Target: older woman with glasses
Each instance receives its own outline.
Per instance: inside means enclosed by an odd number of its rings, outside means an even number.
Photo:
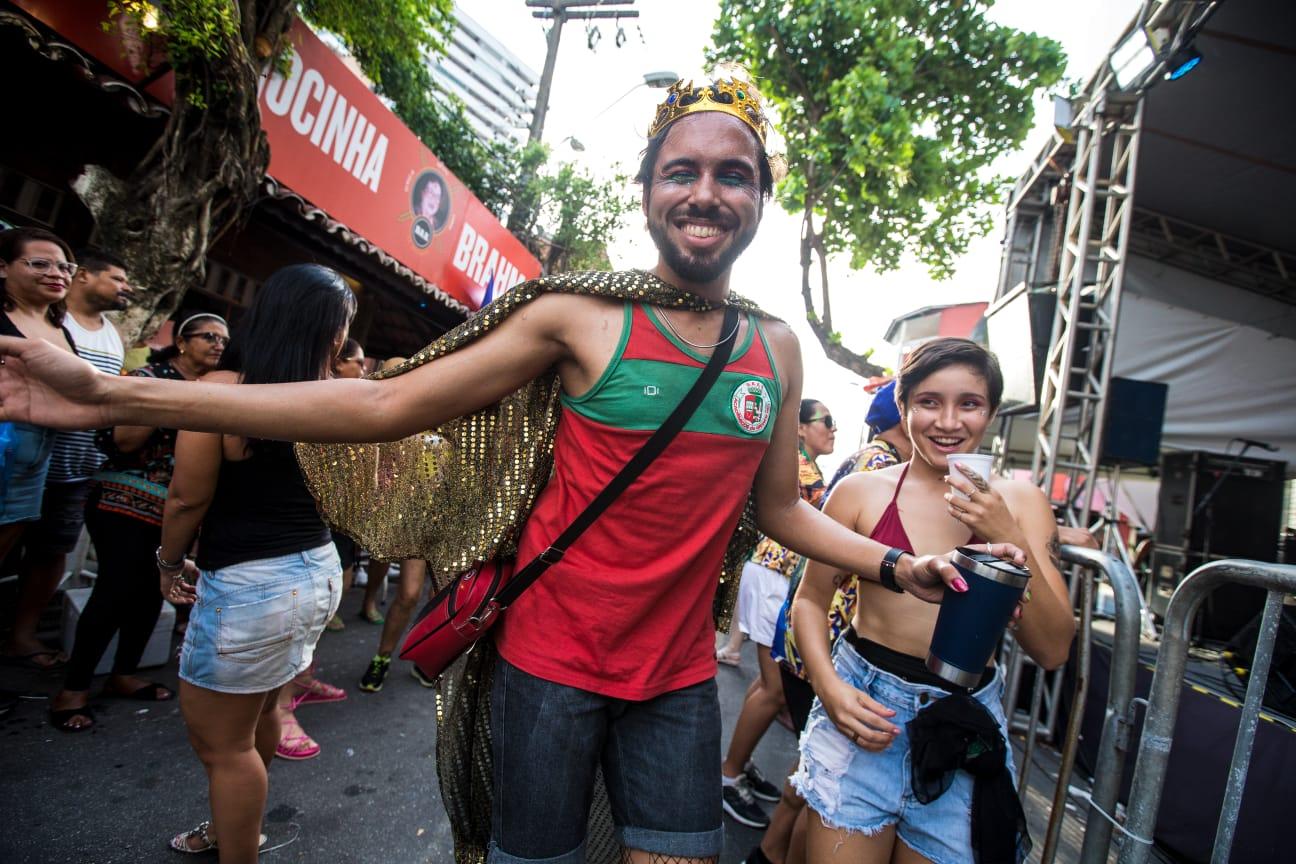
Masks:
[[[0,292],[3,296],[3,309],[0,313],[0,334],[43,339],[75,354],[75,343],[63,323],[66,312],[65,297],[77,269],[69,246],[58,236],[38,228],[19,228],[0,232]],[[0,425],[0,560],[13,550],[27,526],[39,519],[55,431],[25,423],[4,423]],[[30,578],[22,585],[12,634],[3,654],[40,668],[51,668],[61,660],[57,652],[36,641],[36,630],[39,614],[49,598]]]
[[[79,620],[64,687],[51,702],[50,723],[64,732],[84,731],[94,725],[89,692],[94,671],[114,635],[120,632],[119,645],[104,694],[143,701],[165,701],[174,697],[170,688],[135,677],[135,672],[158,619],[162,603],[155,563],[155,551],[161,541],[162,517],[174,466],[176,429],[120,426],[97,433],[96,443],[109,457],[96,476],[87,505],[86,523],[95,546],[100,569],[92,594]],[[217,314],[202,312],[184,315],[173,331],[173,344],[156,354],[152,363],[129,374],[136,376],[193,381],[216,369],[229,338],[228,324]]]

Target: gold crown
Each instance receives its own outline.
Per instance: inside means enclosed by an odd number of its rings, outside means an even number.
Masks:
[[[678,81],[669,88],[667,97],[658,107],[655,117],[648,131],[648,137],[652,139],[673,122],[689,114],[706,111],[715,111],[727,113],[740,119],[752,129],[763,147],[766,143],[768,123],[759,98],[747,85],[733,78],[717,80],[704,86],[695,87],[692,81]]]

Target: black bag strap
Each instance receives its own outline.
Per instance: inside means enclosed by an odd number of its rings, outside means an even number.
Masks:
[[[728,334],[727,338],[715,347],[709,360],[696,381],[671,414],[608,484],[552,543],[547,549],[516,573],[495,599],[501,608],[506,608],[553,564],[561,560],[567,549],[660,454],[690,419],[730,358],[737,334],[738,311],[732,306],[727,306],[720,332]]]

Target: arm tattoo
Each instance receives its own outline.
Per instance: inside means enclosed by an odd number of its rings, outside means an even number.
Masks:
[[[1063,566],[1061,559],[1061,554],[1059,536],[1058,532],[1055,528],[1048,543],[1048,553],[1050,561],[1057,571],[1061,574]]]

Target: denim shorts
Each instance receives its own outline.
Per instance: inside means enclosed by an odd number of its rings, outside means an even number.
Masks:
[[[180,656],[179,678],[198,687],[225,693],[262,693],[280,687],[311,666],[314,648],[328,620],[336,610],[341,596],[341,570],[335,548],[331,542],[314,549],[250,561],[212,571],[201,571],[195,601]]]
[[[34,521],[40,518],[45,485],[55,433],[53,429],[22,423],[12,423],[11,441],[4,455],[4,464],[0,474],[0,525]]]
[[[926,706],[948,694],[938,688],[910,683],[881,670],[862,658],[846,639],[838,639],[833,652],[834,668],[844,681],[896,712],[889,720],[901,730],[891,745],[878,754],[859,747],[838,731],[817,698],[800,741],[801,763],[791,782],[827,826],[872,835],[895,823],[898,837],[912,849],[936,864],[961,864],[972,860],[971,835],[972,776],[959,770],[950,788],[939,798],[923,806],[912,794],[910,748],[905,724]],[[1002,670],[997,670],[993,679],[971,695],[994,715],[1006,737],[1007,722],[1001,705],[1003,686]],[[1008,750],[1008,769],[1012,773],[1012,751]]]
[[[585,861],[585,837],[596,772],[601,764],[618,838],[624,847],[670,856],[718,857],[723,845],[720,762],[720,716],[715,678],[641,702],[621,700],[547,681],[524,672],[501,658],[496,665],[491,705],[494,787],[490,864],[543,861],[547,864],[580,864]]]

